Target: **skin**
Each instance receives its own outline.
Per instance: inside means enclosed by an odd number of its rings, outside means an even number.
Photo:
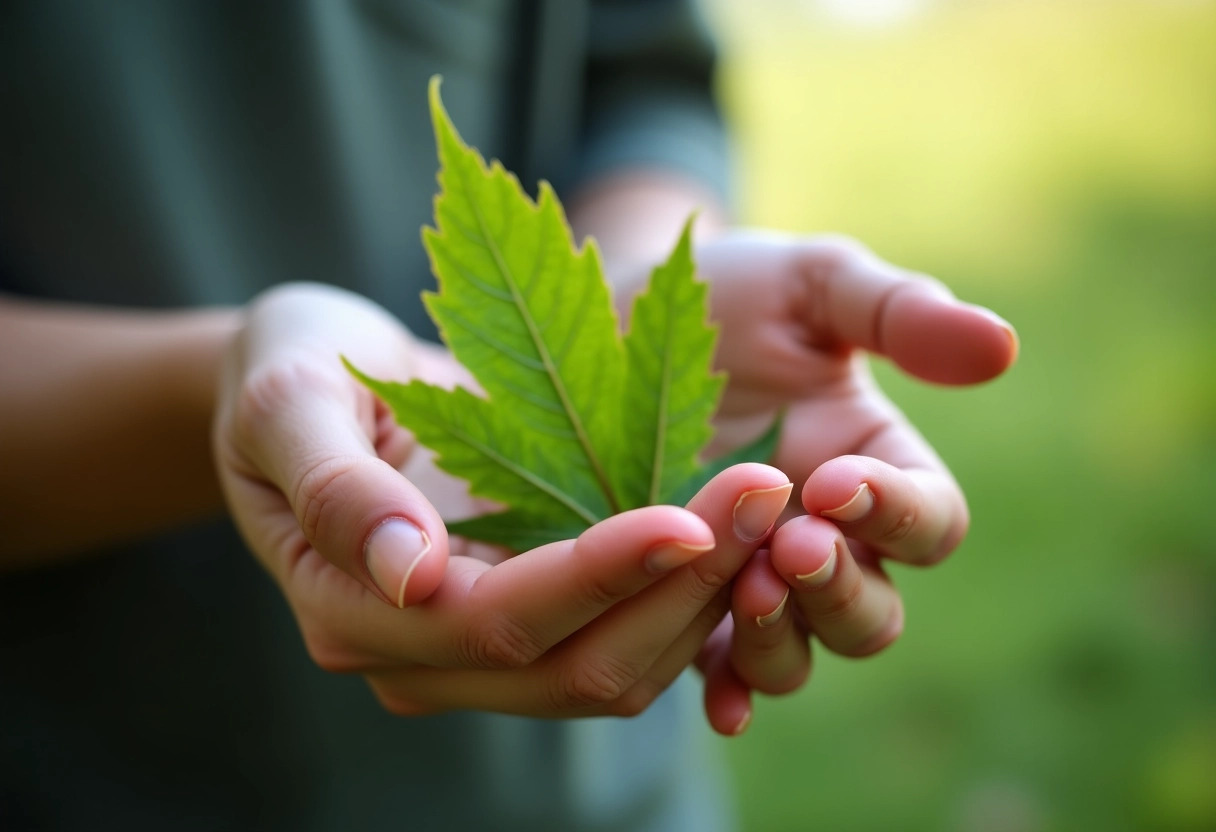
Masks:
[[[1004,371],[1017,351],[1011,328],[993,314],[959,303],[933,281],[888,266],[852,242],[724,233],[721,213],[703,210],[698,261],[723,327],[718,360],[732,377],[718,422],[718,443],[723,449],[755,436],[782,406],[787,420],[775,465],[737,465],[711,482],[687,507],[655,506],[611,518],[579,536],[503,562],[501,553],[448,538],[439,517],[466,515],[477,508],[335,359],[339,352],[373,376],[453,384],[466,376],[444,351],[418,342],[382,309],[345,291],[297,284],[269,291],[246,308],[175,315],[61,307],[0,299],[0,442],[6,462],[0,480],[8,539],[0,556],[8,567],[41,565],[96,545],[172,526],[228,506],[252,551],[283,589],[313,660],[326,671],[363,674],[382,705],[400,715],[466,708],[551,717],[637,714],[693,662],[705,674],[707,715],[717,731],[737,734],[749,720],[751,693],[788,693],[808,677],[811,638],[847,656],[882,650],[903,627],[899,598],[881,569],[882,558],[931,564],[957,546],[968,522],[961,491],[931,449],[877,390],[858,357],[864,350],[887,356],[916,376],[953,385],[981,382]],[[622,299],[672,242],[692,205],[706,205],[706,194],[684,182],[640,172],[595,185],[574,202],[576,229],[595,229]],[[421,532],[427,546],[404,553],[371,541],[394,518]],[[849,521],[831,510],[849,502],[863,482],[872,496],[869,512]],[[810,588],[796,576],[816,573],[834,550],[832,579]],[[368,564],[372,552],[411,556],[391,570]],[[71,419],[87,403],[89,419]]]
[[[87,551],[211,516],[223,510],[222,495],[211,458],[209,437],[221,356],[241,320],[235,309],[158,313],[22,300],[0,295],[0,502],[0,569],[32,568],[81,555]]]
[[[886,647],[903,631],[903,607],[883,568],[884,558],[915,565],[935,564],[956,548],[968,528],[968,511],[960,487],[931,447],[877,388],[862,358],[865,352],[886,357],[912,375],[937,384],[964,385],[987,381],[1007,369],[1017,357],[1017,339],[1011,327],[988,310],[961,303],[935,280],[888,265],[855,242],[834,238],[812,240],[755,233],[736,233],[719,238],[701,249],[702,272],[713,285],[715,313],[722,323],[720,362],[733,378],[718,426],[723,441],[739,441],[754,429],[757,416],[784,405],[787,423],[774,462],[796,483],[798,498],[770,542],[770,556],[751,563],[735,586],[731,632],[717,634],[709,650],[720,658],[706,662],[708,710],[717,729],[725,732],[745,718],[749,689],[777,695],[798,687],[809,673],[808,636],[841,655],[865,657]],[[756,622],[777,609],[788,590],[789,596],[777,621]]]
[[[275,290],[253,306],[225,366],[215,444],[222,481],[241,531],[291,603],[311,656],[325,670],[364,674],[384,707],[402,715],[465,707],[546,717],[639,713],[690,664],[729,605],[729,583],[779,516],[783,503],[773,503],[759,521],[761,535],[742,539],[735,532],[736,506],[747,493],[791,486],[782,472],[765,465],[738,466],[711,482],[687,508],[651,507],[610,518],[580,536],[503,561],[498,552],[447,538],[440,516],[471,512],[473,504],[388,415],[384,407],[335,360],[339,351],[369,372],[450,383],[464,374],[446,353],[416,342],[382,310],[353,295],[324,287],[300,285]],[[377,584],[364,561],[364,543],[382,522],[402,517],[423,530],[433,544],[407,581],[403,609]],[[686,549],[685,565],[661,572],[647,568],[648,555],[674,543]]]
[[[751,693],[782,694],[798,689],[809,677],[812,639],[840,655],[863,657],[882,651],[904,628],[903,605],[882,564],[886,558],[923,567],[940,561],[959,545],[970,522],[964,495],[939,456],[876,386],[864,357],[867,353],[889,360],[914,377],[936,384],[958,386],[987,382],[1007,370],[1016,359],[1019,341],[1011,325],[989,310],[960,302],[938,280],[886,263],[853,239],[829,236],[813,238],[729,229],[721,212],[710,209],[699,214],[698,270],[712,286],[712,315],[721,325],[717,362],[731,377],[717,421],[716,451],[728,450],[760,434],[780,408],[787,416],[774,464],[791,478],[797,495],[764,550],[747,564],[733,583],[732,614],[717,628],[697,662],[706,679],[706,711],[715,730],[727,735],[741,732],[751,719]],[[640,258],[630,256],[631,218],[648,217],[636,234],[653,262],[662,237],[673,239],[688,211],[676,186],[666,180],[612,181],[597,196],[593,222],[624,297],[646,279]]]

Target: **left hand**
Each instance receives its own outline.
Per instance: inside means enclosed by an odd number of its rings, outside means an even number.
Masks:
[[[939,384],[968,386],[995,378],[1016,359],[1017,339],[1011,326],[986,309],[959,302],[940,282],[888,265],[855,242],[837,238],[811,239],[743,232],[721,236],[697,250],[698,271],[712,286],[713,318],[721,324],[718,363],[731,377],[717,420],[719,451],[738,445],[760,433],[782,407],[786,420],[774,462],[800,490],[800,505],[791,506],[765,552],[758,553],[734,582],[732,612],[704,650],[699,663],[706,676],[706,709],[711,723],[720,733],[739,733],[749,719],[751,690],[777,695],[801,687],[809,672],[811,635],[837,654],[865,657],[890,645],[903,629],[903,604],[881,565],[884,558],[922,566],[940,561],[960,543],[968,526],[968,511],[960,487],[928,443],[877,388],[863,354],[883,355],[916,378]]]

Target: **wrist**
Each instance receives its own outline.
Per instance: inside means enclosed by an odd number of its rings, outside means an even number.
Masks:
[[[157,353],[149,374],[151,378],[160,379],[164,387],[165,405],[182,419],[197,424],[209,425],[216,407],[223,354],[241,325],[241,316],[239,310],[228,308],[215,308],[194,312],[172,313],[155,324],[163,331],[149,334],[165,347]]]

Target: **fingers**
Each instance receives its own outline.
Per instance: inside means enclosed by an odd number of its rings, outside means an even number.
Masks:
[[[745,731],[752,719],[751,689],[734,670],[731,659],[731,647],[734,628],[733,618],[727,616],[708,639],[696,663],[704,678],[704,707],[707,718],[714,731],[725,736],[737,736]]]
[[[962,539],[968,527],[968,513],[963,495],[954,480],[942,469],[913,468],[903,469],[870,456],[844,456],[826,462],[812,473],[803,487],[802,502],[808,513],[829,519],[848,536],[865,542],[888,557],[911,564],[926,565],[939,561],[952,551]],[[870,447],[874,453],[889,452],[881,447]]]
[[[885,647],[897,638],[903,627],[903,609],[898,593],[881,573],[873,568],[859,565],[839,529],[821,517],[801,516],[786,523],[773,536],[771,554],[772,567],[792,589],[790,601],[800,613],[808,628],[830,649],[838,654],[857,657],[869,655]]]
[[[924,380],[945,384],[971,384],[991,379],[1006,370],[1016,358],[1018,343],[1013,327],[989,310],[957,301],[945,287],[929,278],[904,271],[884,262],[857,244],[835,240],[801,244],[798,250],[796,270],[804,291],[807,317],[811,324],[813,338],[824,345],[834,342],[859,347],[889,357],[904,370]]]
[[[447,668],[508,669],[526,666],[617,603],[659,580],[664,574],[713,549],[713,535],[703,520],[685,510],[670,506],[652,506],[611,517],[584,532],[577,540],[559,541],[492,566],[472,557],[452,557],[441,584],[423,604],[403,610],[391,610],[371,597],[351,598],[339,582],[328,581],[321,569],[309,574],[299,569],[295,595],[308,605],[304,616],[346,655],[344,670],[365,670],[404,664]]]
[[[667,573],[701,557],[714,549],[714,534],[706,522],[689,511],[672,506],[651,506],[610,517],[587,530],[575,542],[562,541],[505,561],[479,577],[466,602],[471,610],[484,610],[496,633],[515,632],[507,644],[490,649],[491,656],[473,656],[473,664],[485,666],[524,666],[619,603],[639,593]]]
[[[651,590],[616,606],[602,618],[602,626],[585,636],[582,655],[612,665],[624,661],[645,670],[608,709],[610,713],[627,716],[640,713],[692,663],[729,610],[731,582],[766,539],[786,505],[793,486],[782,472],[769,466],[751,463],[734,466],[719,474],[689,502],[688,509],[702,517],[715,534],[715,549],[680,569]]]
[[[735,581],[732,594],[732,612],[734,635],[730,647],[731,664],[739,679],[755,690],[772,695],[788,693],[805,684],[810,668],[808,639],[796,624],[797,614],[790,600],[791,587],[772,567],[768,550],[761,550],[748,562]]]
[[[459,660],[454,668],[422,667],[377,674],[376,688],[381,699],[404,711],[414,708],[473,708],[547,716],[604,713],[626,715],[640,712],[692,662],[711,631],[729,608],[729,582],[761,543],[783,509],[792,486],[781,472],[764,465],[741,465],[720,474],[689,503],[696,513],[671,507],[650,507],[610,518],[587,532],[576,544],[557,542],[486,570],[463,599],[446,583],[424,604],[398,615],[415,623],[395,628],[402,639],[419,638],[420,633],[451,628],[454,635],[445,639]],[[506,636],[512,649],[484,651],[460,649],[467,642],[491,643]],[[652,586],[656,553],[659,566],[670,571]],[[465,623],[499,628],[492,632],[465,629]],[[700,554],[709,532],[716,541],[712,550]],[[587,561],[575,565],[580,544]],[[433,655],[427,663],[438,665],[444,657]],[[687,534],[671,535],[679,523]],[[684,551],[672,553],[673,541]]]
[[[636,712],[640,703],[648,703],[694,661],[705,640],[729,608],[729,584],[763,542],[786,505],[793,486],[781,471],[766,465],[750,463],[731,467],[718,475],[690,501],[687,509],[703,519],[715,535],[715,547],[662,580],[653,588],[616,605],[597,620],[597,626],[578,637],[574,674],[597,666],[641,669],[634,680],[616,679],[627,690],[642,682],[631,700],[622,704],[625,713]]]

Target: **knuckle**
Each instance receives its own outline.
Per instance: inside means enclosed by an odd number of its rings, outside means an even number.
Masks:
[[[829,265],[833,264],[843,266],[850,264],[859,258],[868,254],[868,250],[864,244],[854,237],[845,234],[831,233],[819,237],[815,242],[818,255],[822,263]]]
[[[953,547],[949,543],[946,533],[932,527],[926,520],[918,506],[913,504],[906,507],[889,519],[880,532],[880,538],[885,544],[895,547],[903,560],[916,565],[927,566],[932,565],[944,559]]]
[[[908,538],[917,524],[919,517],[919,512],[916,506],[909,505],[890,519],[882,533],[884,539],[891,542],[902,542]]]
[[[297,514],[302,531],[309,540],[314,540],[324,534],[326,523],[339,497],[350,490],[347,485],[355,474],[360,458],[339,456],[322,459],[305,468],[292,491],[294,498],[291,503],[297,507]]]
[[[737,571],[729,569],[722,565],[695,563],[693,569],[687,571],[688,576],[683,585],[686,596],[698,605],[703,605],[718,596],[734,579]]]
[[[580,590],[583,602],[587,605],[594,608],[608,608],[622,599],[622,593],[606,582],[603,576],[592,575],[583,581]]]
[[[289,361],[260,367],[250,371],[243,380],[234,403],[233,415],[236,428],[246,434],[255,433],[268,422],[277,417],[299,397],[302,390],[315,389],[329,383],[327,374],[304,361]]]
[[[816,241],[813,257],[808,264],[807,278],[825,284],[843,274],[852,272],[867,260],[873,257],[869,249],[856,239],[843,235],[830,235]]]
[[[518,669],[530,665],[545,652],[545,645],[533,630],[516,617],[499,612],[484,618],[467,631],[462,653],[468,666],[487,669]]]
[[[858,609],[862,601],[864,590],[864,584],[859,580],[849,583],[840,593],[821,599],[815,606],[813,610],[813,618],[822,623],[835,624],[848,620]]]
[[[645,669],[618,658],[606,655],[598,655],[573,664],[565,674],[560,675],[554,695],[554,703],[560,711],[613,704],[628,690]]]
[[[950,288],[941,280],[926,273],[913,271],[904,272],[909,281],[909,287],[924,293],[941,296],[953,296]]]

